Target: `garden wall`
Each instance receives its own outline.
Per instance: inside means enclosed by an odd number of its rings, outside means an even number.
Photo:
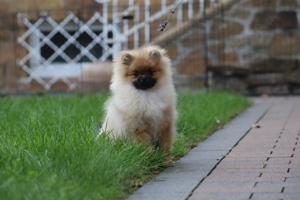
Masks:
[[[173,43],[165,45],[173,62],[176,85],[198,88],[206,85],[215,88],[224,88],[244,93],[257,94],[271,93],[280,94],[286,94],[292,92],[299,92],[300,76],[300,0],[241,0],[234,3],[229,9],[221,8],[216,15],[207,15],[204,20],[194,25],[184,33],[172,38]],[[15,64],[24,53],[18,46],[17,37],[24,31],[17,20],[17,11],[28,11],[29,19],[36,19],[46,11],[51,13],[51,17],[57,21],[64,19],[69,11],[74,11],[82,19],[87,19],[96,11],[102,9],[102,5],[92,0],[83,1],[75,0],[55,0],[51,1],[22,0],[0,1],[0,93],[12,93],[22,91],[43,91],[39,84],[34,82],[28,88],[20,87],[20,78],[27,75]],[[155,41],[156,37],[167,34],[169,30],[176,30],[178,26],[176,16],[172,16],[165,31],[161,33],[156,31],[156,26],[162,21],[157,21],[151,25],[150,30],[151,40]],[[58,82],[53,89],[58,90],[66,90],[65,84]],[[152,11],[158,9],[160,0],[151,1]],[[134,1],[142,4],[144,0]],[[125,2],[120,8],[128,6]],[[167,0],[168,5],[174,2]]]
[[[20,43],[20,38],[24,34],[28,31],[28,27],[24,25],[24,19],[29,21],[33,25],[39,20],[44,20],[49,17],[59,23],[67,18],[71,12],[82,21],[85,22],[93,17],[95,12],[99,12],[103,15],[104,9],[104,5],[93,0],[80,1],[78,0],[48,0],[44,1],[30,0],[16,0],[12,1],[0,1],[0,80],[0,93],[37,92],[44,92],[48,90],[53,91],[67,91],[74,90],[74,84],[77,84],[82,91],[87,88],[80,85],[82,80],[87,80],[88,77],[80,78],[74,78],[66,80],[57,79],[49,88],[44,86],[53,81],[55,79],[40,79],[33,76],[29,76],[32,62],[29,57],[28,62],[19,62],[28,56],[31,57],[36,56],[39,60],[39,55],[31,55],[32,50]],[[110,0],[108,3],[108,21],[113,23],[113,11],[117,10],[117,17],[127,22],[120,24],[120,31],[124,31],[124,28],[131,28],[136,25],[143,22],[147,14],[145,10],[149,11],[149,15],[157,14],[160,10],[165,9],[167,5],[173,6],[174,0],[149,0],[150,6],[145,5],[146,0],[137,0],[133,1],[125,0]],[[138,40],[135,33],[130,33],[128,46],[123,48],[133,48],[137,40],[139,46],[144,45],[146,38],[146,28],[141,28],[137,30]],[[156,31],[162,21],[166,19],[167,15],[163,15],[161,19],[155,20],[149,24],[150,38],[154,38],[161,33]],[[120,13],[129,8],[129,2],[134,2],[135,6],[139,7],[138,12],[135,10],[128,12],[128,20]],[[194,1],[192,10],[195,14],[200,6],[199,1]],[[183,20],[187,19],[187,4],[184,4],[182,11]],[[31,43],[30,34],[21,40],[29,45]],[[99,84],[92,84],[92,91],[98,91]],[[218,1],[205,0],[207,6],[212,2]],[[175,19],[173,26],[178,25]],[[106,82],[103,87],[108,88]],[[100,1],[98,2],[106,2],[106,0]],[[49,28],[54,29],[51,25]],[[116,1],[119,4],[116,6]],[[38,64],[43,66],[43,63]],[[80,26],[76,28],[79,30]],[[77,83],[79,80],[79,86]]]
[[[205,84],[205,79],[195,77],[203,77],[206,70],[209,71],[207,79],[211,87],[220,88],[225,88],[245,93],[256,94],[284,94],[299,91],[300,79],[300,0],[244,0],[236,3],[228,10],[223,13],[221,12],[216,16],[208,16],[206,23],[201,23],[194,27],[182,36],[172,43],[168,48],[173,58],[176,69],[176,77],[181,83],[185,83],[189,86],[193,85],[197,87]]]

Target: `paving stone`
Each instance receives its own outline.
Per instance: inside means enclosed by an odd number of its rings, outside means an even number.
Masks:
[[[266,160],[266,163],[271,165],[272,164],[285,164],[292,163],[292,159],[294,162],[294,159],[290,158],[269,158],[267,162]]]
[[[273,190],[275,191],[280,189],[281,190],[277,192],[286,193],[299,193],[300,195],[300,183],[298,182],[273,182],[270,181],[266,182],[258,182],[255,187],[256,188],[259,190],[261,190],[264,192],[269,192]],[[263,191],[263,190],[267,188],[267,191]],[[270,189],[271,188],[273,189]]]
[[[229,182],[227,181],[234,182],[250,182],[248,181],[257,182],[267,182],[265,181],[274,182],[283,182],[288,179],[284,178],[286,177],[267,176],[261,177],[260,174],[262,173],[258,172],[248,172],[244,173],[238,172],[230,172],[225,174],[223,173],[214,173],[208,176],[205,180],[205,182]]]
[[[192,192],[196,194],[199,193],[242,193],[249,193],[253,192],[255,183],[254,181],[252,182],[209,182],[203,181],[201,185]]]
[[[188,199],[191,200],[249,200],[251,193],[207,193],[198,193],[200,194],[195,193]]]
[[[198,184],[198,181],[195,179],[183,180],[178,177],[178,179],[173,178],[171,181],[167,180],[163,181],[159,178],[156,179],[147,183],[147,187],[142,187],[135,193],[140,194],[145,194],[150,193],[148,194],[157,193],[167,193],[170,191],[181,193],[183,192],[183,193],[187,190],[192,190],[194,186]]]
[[[284,182],[286,179],[286,177],[269,176],[261,176],[254,179],[256,180],[254,181],[259,182],[263,182],[267,181],[274,182]]]
[[[185,161],[194,160],[210,160],[208,159],[215,160],[223,158],[227,153],[228,153],[229,149],[227,151],[225,150],[216,150],[204,151],[200,150],[197,148],[193,148],[188,154],[181,159],[181,162]]]
[[[261,152],[260,154],[260,151],[251,150],[253,151],[243,152],[238,152],[236,151],[229,154],[228,157],[251,157],[258,158],[269,157],[269,153],[265,152]]]
[[[288,98],[282,104],[273,106],[259,122],[260,128],[252,129],[247,134],[219,164],[211,174],[200,185],[194,192],[190,199],[200,197],[209,193],[213,199],[216,194],[227,193],[250,192],[252,193],[251,199],[278,199],[283,192],[287,191],[291,193],[300,190],[298,187],[298,179],[289,179],[300,176],[299,168],[300,154],[294,147],[299,144],[295,143],[298,133],[299,127],[289,128],[285,130],[285,126],[290,126],[297,121],[288,122],[295,111],[293,105]],[[282,195],[286,198],[295,199],[295,195]],[[246,182],[252,183],[255,182],[255,186],[247,185],[245,187]],[[288,180],[292,183],[284,182]],[[300,108],[298,111],[300,116]],[[297,162],[292,164],[293,161]],[[298,101],[300,106],[300,101]]]
[[[258,151],[262,152],[269,153],[274,150],[274,145],[271,147],[255,147],[255,148],[252,146],[244,146],[240,145],[243,144],[241,142],[239,146],[233,149],[232,152],[254,152],[254,151],[258,152]]]
[[[254,193],[279,193],[281,192],[283,187],[280,185],[268,184],[270,185],[258,185],[251,191]]]
[[[286,178],[286,181],[285,182],[289,183],[287,182],[295,183],[293,182],[300,183],[300,175],[297,177],[290,177]]]
[[[196,200],[206,199],[210,200],[227,199],[269,199],[282,199],[286,200],[293,199],[300,199],[300,125],[299,121],[300,115],[300,97],[289,97],[287,98],[270,98],[266,100],[255,98],[256,104],[230,123],[215,133],[206,140],[190,151],[190,153],[175,163],[175,166],[167,169],[133,194],[129,199],[168,199],[181,200],[185,199]],[[259,124],[260,128],[250,128],[254,124]],[[263,115],[270,105],[273,106]]]
[[[292,176],[296,174],[288,173],[284,172],[286,173],[281,172],[283,173],[269,172],[264,172],[266,173],[262,173],[261,177],[263,178],[267,178],[266,179],[270,177],[275,178],[281,178],[294,177]]]
[[[226,161],[238,161],[238,160],[242,161],[246,160],[251,161],[249,160],[264,162],[268,159],[270,158],[266,157],[232,157],[226,156]]]
[[[238,144],[243,145],[243,148],[249,148],[258,147],[273,148],[274,145],[276,145],[276,142],[272,140],[269,142],[263,141],[259,141],[245,142],[243,141]]]
[[[203,170],[195,171],[191,171],[177,170],[177,167],[175,172],[175,170],[165,170],[164,173],[162,173],[155,177],[152,181],[156,182],[160,182],[164,181],[165,183],[169,181],[174,181],[174,179],[179,179],[183,182],[187,181],[194,179],[201,179],[207,175],[208,173],[208,171],[201,171]]]
[[[267,163],[266,168],[269,169],[283,168],[286,169],[292,169],[297,170],[295,169],[299,168],[299,164],[291,164],[287,163],[283,164],[279,163],[273,163],[273,164],[266,162]],[[295,172],[294,170],[293,172]]]
[[[134,200],[148,200],[166,200],[181,199],[183,200],[187,198],[186,193],[181,193],[177,191],[169,190],[169,191],[162,192],[164,193],[153,191],[155,192],[150,193],[146,192],[147,193],[134,193],[134,195],[132,195],[127,199]]]
[[[181,160],[177,162],[176,162],[174,167],[171,167],[165,171],[167,173],[165,174],[181,172],[183,171],[186,172],[208,172],[216,165],[218,161],[214,160],[200,160],[204,162],[200,163],[198,159],[197,163],[195,160]]]
[[[229,160],[228,162],[226,159],[220,163],[217,167],[217,168],[224,169],[237,169],[241,168],[245,169],[249,168],[254,169],[263,169],[264,167],[264,163],[262,161],[254,160],[248,160],[240,161],[234,160],[236,161]]]
[[[215,168],[218,170],[222,172],[223,173],[239,172],[242,173],[250,172],[267,173],[286,173],[288,169],[282,168],[266,169],[268,168],[228,168],[230,169],[224,168]]]
[[[298,157],[294,157],[290,160],[292,160],[291,163],[295,164],[299,164],[300,166],[300,158]]]
[[[217,164],[238,142],[258,119],[262,116],[269,106],[267,105],[260,106],[259,108],[255,105],[236,118],[222,129],[219,130],[211,136],[194,148],[185,156],[175,163],[175,166],[167,169],[152,180],[139,189],[127,199],[144,199],[142,200],[163,199],[182,200],[187,198],[193,190],[199,183],[203,179],[210,173]]]
[[[227,181],[234,182],[245,182],[252,181],[256,182],[259,177],[260,173],[258,172],[250,172],[246,173],[234,172],[231,172],[227,173],[214,173],[210,174],[206,179],[205,177],[205,182],[229,182]]]
[[[252,200],[295,200],[299,199],[299,194],[284,193],[278,192],[280,193],[254,193],[251,199]]]
[[[295,183],[291,183],[291,185],[289,185],[285,186],[284,191],[284,193],[294,193],[299,195],[298,198],[300,197],[300,183],[298,182],[296,186]]]

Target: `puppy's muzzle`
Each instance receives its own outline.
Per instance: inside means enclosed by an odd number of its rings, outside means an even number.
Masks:
[[[133,82],[133,86],[134,85],[136,89],[146,90],[152,88],[156,83],[156,79],[148,75],[144,75],[140,76],[137,80]]]

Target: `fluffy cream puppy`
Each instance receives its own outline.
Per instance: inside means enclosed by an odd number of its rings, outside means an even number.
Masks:
[[[113,72],[110,88],[111,92],[111,96],[105,105],[106,116],[99,134],[106,132],[115,137],[123,136],[143,142],[150,145],[154,145],[169,153],[175,136],[176,104],[176,95],[172,77],[171,61],[167,56],[165,50],[157,46],[147,46],[139,49],[126,51],[121,52],[118,58],[114,61]]]

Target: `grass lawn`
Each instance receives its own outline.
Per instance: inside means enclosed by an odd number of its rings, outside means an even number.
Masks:
[[[102,108],[103,102],[108,98],[107,93],[90,96],[43,96],[8,98],[0,98],[0,199],[16,200],[33,199],[55,200],[66,199],[74,200],[113,199],[122,199],[151,176],[164,168],[168,157],[158,150],[149,151],[144,145],[127,141],[117,141],[113,143],[106,137],[102,137],[98,140],[94,139],[98,131],[103,113]],[[182,94],[178,95],[178,109],[179,113],[178,128],[178,135],[172,153],[173,157],[179,157],[187,153],[191,146],[204,139],[215,130],[250,105],[249,101],[244,97],[222,92]]]

